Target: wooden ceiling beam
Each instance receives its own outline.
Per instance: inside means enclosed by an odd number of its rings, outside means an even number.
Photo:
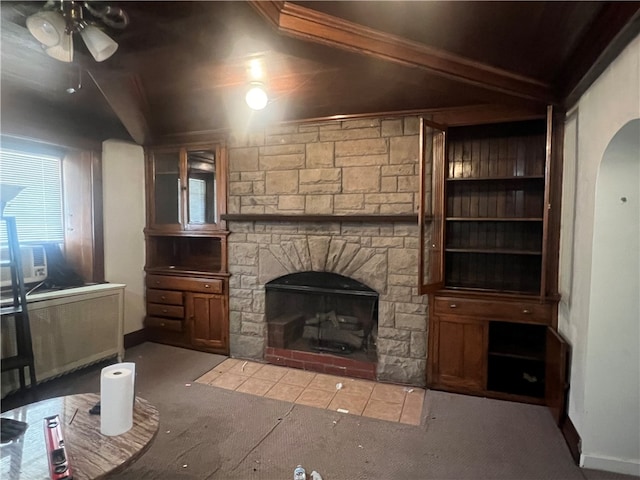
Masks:
[[[110,73],[102,69],[97,68],[86,70],[106,100],[134,141],[141,146],[153,142],[153,136],[144,112],[148,110],[143,88],[137,75],[129,74],[118,74]]]
[[[582,95],[607,67],[640,32],[640,2],[614,2],[605,4],[582,42],[578,46],[562,69],[555,83],[560,86],[562,96],[565,100],[565,107],[570,108],[577,102]]]
[[[249,4],[279,31],[287,35],[401,64],[424,69],[463,83],[477,86],[511,96],[546,103],[557,103],[557,99],[550,85],[540,81],[439,50],[404,38],[367,27],[285,1],[266,1],[250,0]]]

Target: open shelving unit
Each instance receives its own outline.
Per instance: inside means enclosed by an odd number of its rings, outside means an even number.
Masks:
[[[423,227],[422,259],[428,259],[428,267],[422,269],[429,274],[429,281],[422,284],[422,291],[431,294],[428,381],[430,387],[466,393],[554,406],[556,413],[561,411],[566,345],[555,331],[557,300],[549,287],[549,247],[558,232],[550,230],[549,217],[551,192],[555,184],[551,180],[552,151],[551,146],[552,112],[549,108],[547,117],[502,123],[450,127],[446,130],[444,148],[435,149],[443,143],[432,142],[433,150],[425,147],[422,168],[423,206],[433,205],[432,230]]]
[[[488,390],[541,398],[545,395],[544,385],[546,353],[546,327],[541,325],[534,325],[503,322],[489,322],[488,372],[487,385]]]
[[[545,121],[528,121],[509,124],[487,125],[450,129],[445,188],[445,287],[460,288],[512,293],[535,294],[539,292],[542,269],[545,185]]]

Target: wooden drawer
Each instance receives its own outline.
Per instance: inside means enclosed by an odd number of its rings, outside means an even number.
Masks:
[[[156,275],[147,275],[147,287],[151,289],[177,290],[219,294],[223,292],[223,280],[219,279],[203,279],[172,276]]]
[[[183,293],[179,291],[160,290],[152,289],[147,289],[147,301],[151,303],[161,304],[176,305],[183,305]]]
[[[150,316],[145,317],[145,326],[151,328],[155,328],[174,331],[182,331],[183,327],[183,322],[179,320],[171,320],[166,318],[162,318]]]
[[[507,320],[517,322],[525,322],[550,324],[552,311],[550,305],[523,301],[512,301],[470,299],[454,297],[436,297],[434,304],[434,313],[438,315],[456,315],[480,317],[492,320]]]
[[[165,317],[176,318],[180,319],[184,318],[184,307],[180,306],[172,305],[159,304],[147,303],[147,311],[148,315],[161,317]]]

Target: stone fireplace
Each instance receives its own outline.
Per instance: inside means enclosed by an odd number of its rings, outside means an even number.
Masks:
[[[427,298],[418,294],[418,229],[415,218],[418,190],[418,121],[416,117],[359,120],[283,126],[234,138],[229,149],[229,202],[230,346],[232,356],[338,374],[421,386],[425,385],[427,310]],[[357,306],[349,310],[345,303],[350,294],[344,291],[328,303],[323,291],[302,301],[300,291],[282,302],[287,280],[300,279],[309,273],[321,275],[320,285],[310,285],[326,290],[328,278],[343,278],[371,302],[351,301]],[[330,330],[331,324],[353,329],[357,336]],[[303,304],[312,304],[313,312],[305,311],[303,321],[298,312]],[[324,336],[311,342],[313,334],[321,331]],[[362,345],[358,345],[357,335],[362,335]],[[328,336],[333,342],[322,342]]]

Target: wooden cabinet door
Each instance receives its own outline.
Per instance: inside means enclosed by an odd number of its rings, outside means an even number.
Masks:
[[[219,218],[226,213],[226,148],[220,143],[213,144],[195,144],[186,146],[156,147],[147,150],[146,176],[147,180],[147,228],[155,232],[171,232],[194,231],[199,232],[224,230],[227,224]]]
[[[566,407],[566,396],[568,387],[567,382],[567,362],[569,346],[567,342],[554,330],[548,326],[546,335],[545,386],[545,401],[556,423],[560,425],[564,418]]]
[[[174,232],[182,230],[182,223],[183,211],[182,206],[184,193],[182,187],[184,182],[182,178],[182,160],[180,150],[176,148],[169,148],[165,149],[155,149],[147,152],[147,225],[150,229],[159,231]]]
[[[484,391],[486,384],[487,333],[487,326],[486,322],[477,321],[446,316],[435,317],[433,324],[432,360],[433,382],[434,386],[442,386],[475,391]]]
[[[420,179],[419,228],[419,287],[422,294],[434,292],[444,286],[444,197],[445,179],[444,172],[446,127],[433,123],[421,118],[420,123]]]
[[[226,297],[222,295],[217,295],[189,292],[187,295],[187,314],[190,326],[191,334],[191,342],[194,347],[204,347],[216,353],[228,354],[228,323],[226,303]]]

